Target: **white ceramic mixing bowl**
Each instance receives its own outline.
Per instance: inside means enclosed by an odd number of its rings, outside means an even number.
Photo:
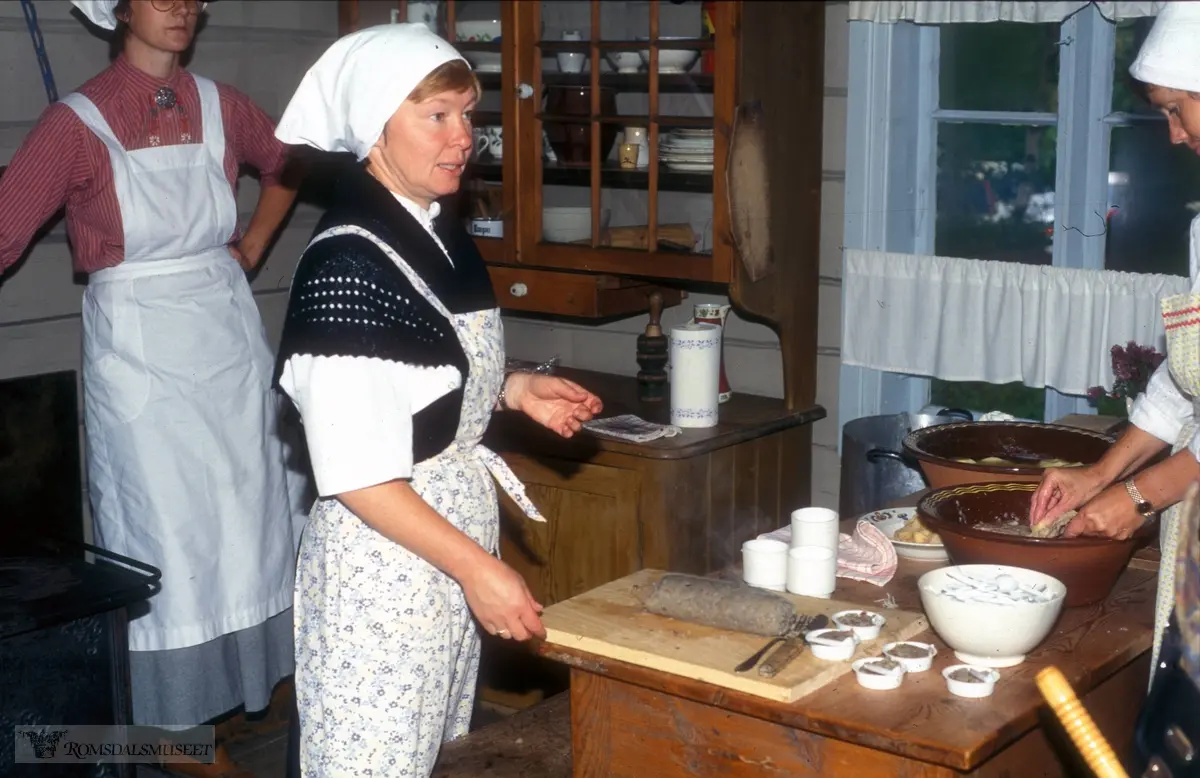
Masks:
[[[971,665],[990,667],[1006,667],[1020,664],[1028,653],[1041,643],[1050,633],[1063,607],[1066,591],[1066,586],[1056,578],[1028,569],[999,565],[964,565],[939,568],[923,574],[917,582],[923,607],[931,626],[952,649],[960,660]],[[1048,602],[1001,604],[986,602],[961,602],[948,595],[936,593],[944,586],[954,584],[956,576],[991,581],[1003,575],[1009,576],[1022,586],[1043,586],[1051,598]]]

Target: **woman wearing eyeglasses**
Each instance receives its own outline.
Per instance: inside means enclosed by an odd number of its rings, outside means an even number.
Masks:
[[[96,542],[103,547],[162,569],[162,589],[148,600],[148,613],[131,615],[129,638],[134,723],[184,728],[211,721],[243,705],[250,712],[266,709],[274,685],[293,671],[292,604],[296,534],[312,503],[303,499],[304,478],[284,461],[288,453],[277,432],[281,404],[271,389],[274,358],[244,271],[255,268],[296,195],[280,182],[287,148],[274,137],[274,123],[243,94],[182,70],[179,57],[191,46],[203,4],[192,0],[72,0],[90,21],[118,36],[120,53],[111,66],[46,110],[0,179],[0,271],[18,261],[43,223],[64,206],[76,269],[89,276],[82,307],[83,355],[88,485]],[[247,228],[239,234],[235,186],[242,163],[259,169],[263,193]],[[221,757],[207,775],[231,767]]]

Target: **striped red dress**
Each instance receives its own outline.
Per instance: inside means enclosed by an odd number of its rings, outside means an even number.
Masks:
[[[107,149],[67,105],[56,103],[47,108],[14,156],[6,172],[0,178],[0,273],[19,259],[38,230],[64,205],[76,272],[88,273],[119,264],[124,257],[123,228]],[[165,82],[140,70],[121,58],[77,90],[92,101],[128,151],[149,147],[151,135],[158,135],[161,145],[175,145],[189,132],[193,143],[202,142],[199,96],[193,78],[180,68]],[[276,184],[288,148],[274,137],[274,122],[242,92],[218,83],[226,141],[224,170],[235,193],[240,166],[248,165],[259,171],[263,184]],[[160,112],[157,125],[151,117],[154,95],[161,86],[173,88],[184,111]]]

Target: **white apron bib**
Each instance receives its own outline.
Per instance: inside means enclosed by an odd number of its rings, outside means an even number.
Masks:
[[[1197,420],[1200,413],[1200,313],[1200,291],[1166,297],[1161,302],[1170,374],[1181,391],[1192,398],[1193,408],[1192,418],[1185,423],[1172,449],[1172,454],[1187,448],[1197,429]],[[1182,504],[1176,504],[1162,513],[1160,528],[1160,544],[1161,556],[1155,614],[1155,631],[1152,655],[1152,667],[1157,664],[1162,639],[1175,604],[1175,558],[1179,540],[1179,515]],[[1200,216],[1191,224],[1190,255],[1191,274],[1194,282],[1200,266]]]
[[[270,388],[273,358],[245,275],[226,247],[238,224],[236,203],[223,167],[225,143],[219,96],[214,82],[194,76],[201,100],[204,143],[126,151],[92,102],[76,92],[62,99],[108,147],[124,230],[125,259],[120,265],[91,274],[83,302],[85,412],[89,492],[96,540],[99,546],[161,568],[163,588],[149,600],[149,611],[129,624],[129,648],[137,652],[191,647],[260,623],[290,607],[294,572],[292,519],[282,445],[277,436],[278,402]]]

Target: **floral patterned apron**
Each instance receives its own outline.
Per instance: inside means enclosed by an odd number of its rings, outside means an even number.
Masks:
[[[296,690],[302,730],[301,761],[304,778],[346,778],[429,775],[442,743],[467,733],[472,712],[481,645],[464,593],[458,583],[403,547],[376,532],[336,500],[318,500],[302,542],[296,578]],[[415,272],[391,247],[360,227],[334,227],[313,239],[351,232],[375,242],[407,276],[414,288],[451,322],[470,364],[456,440],[443,452],[414,466],[411,487],[447,520],[491,553],[498,554],[499,528],[498,505],[493,478],[531,519],[545,521],[503,459],[480,444],[504,379],[503,331],[498,309],[452,315]]]
[[[1196,419],[1200,411],[1200,358],[1200,292],[1170,296],[1161,301],[1170,374],[1181,391],[1193,399],[1193,415],[1184,425],[1172,448],[1172,454],[1187,448],[1197,428]],[[1179,516],[1182,505],[1176,504],[1163,512],[1160,527],[1161,559],[1155,613],[1155,630],[1152,658],[1152,667],[1157,664],[1162,638],[1174,607],[1175,599],[1176,552],[1179,540]]]

